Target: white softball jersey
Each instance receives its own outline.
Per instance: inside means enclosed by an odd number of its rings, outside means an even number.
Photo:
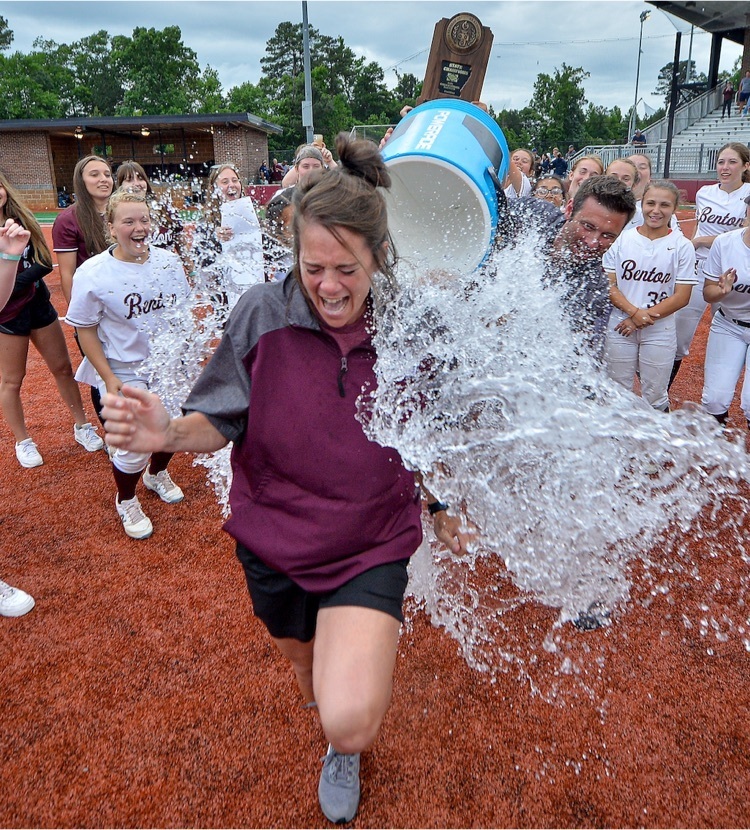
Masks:
[[[692,244],[680,233],[671,232],[664,237],[654,240],[648,238],[634,228],[623,231],[603,257],[603,266],[606,272],[615,273],[618,287],[628,301],[640,308],[649,308],[673,295],[676,284],[697,284],[694,266],[694,250]]]
[[[743,183],[739,188],[729,194],[721,189],[719,184],[707,185],[699,189],[696,195],[696,206],[695,217],[697,221],[696,236],[717,236],[736,229],[742,226],[746,215],[746,207],[744,200],[750,193],[750,183]],[[706,260],[711,249],[703,247],[695,248],[695,256],[698,261]]]
[[[151,246],[148,259],[143,264],[120,261],[113,256],[113,247],[89,259],[76,270],[73,281],[71,300],[66,317],[67,323],[80,328],[98,326],[98,334],[106,359],[127,363],[145,360],[150,354],[150,336],[156,328],[163,310],[168,306],[187,296],[190,290],[180,257],[172,252]],[[75,375],[77,380],[95,385],[96,373],[88,360],[84,359]]]
[[[735,268],[737,272],[736,279],[731,291],[718,303],[728,318],[750,322],[750,249],[743,241],[744,227],[728,233],[724,234],[714,241],[704,266],[704,275],[707,280],[718,282],[720,275],[730,268]]]
[[[630,221],[626,227],[626,229],[635,228],[644,224],[644,219],[642,209],[642,200],[636,200],[636,209],[632,219]],[[674,231],[682,233],[680,224],[675,215],[673,214],[670,221],[670,228]]]

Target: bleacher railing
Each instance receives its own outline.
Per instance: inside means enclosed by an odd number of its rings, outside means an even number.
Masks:
[[[676,109],[675,114],[673,136],[677,135],[705,116],[714,111],[722,102],[722,93],[723,85],[718,85]],[[666,115],[665,117],[644,129],[643,132],[649,144],[655,144],[662,141],[666,141],[668,132],[668,119]]]

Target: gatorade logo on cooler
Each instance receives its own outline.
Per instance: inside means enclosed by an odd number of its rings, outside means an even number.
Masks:
[[[443,127],[444,123],[450,118],[450,111],[444,110],[439,110],[434,116],[432,120],[426,129],[422,137],[416,145],[415,150],[430,150]]]

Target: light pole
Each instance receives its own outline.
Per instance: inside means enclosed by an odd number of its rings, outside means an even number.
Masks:
[[[642,49],[641,50],[642,43],[643,25],[646,20],[651,15],[651,10],[644,10],[640,15],[640,30],[638,54],[634,103],[631,115],[631,121],[629,130],[628,141],[630,140],[634,131],[636,123],[636,111],[638,100],[638,92],[640,68]]]

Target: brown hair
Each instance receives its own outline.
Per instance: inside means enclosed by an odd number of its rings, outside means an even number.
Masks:
[[[598,155],[592,154],[578,157],[575,161],[571,168],[571,174],[581,162],[586,161],[591,161],[597,164],[600,168],[600,174],[604,174],[604,164],[602,159]]]
[[[750,163],[750,148],[742,143],[736,142],[728,142],[720,148],[717,154],[717,163],[719,157],[724,150],[729,149],[737,153],[744,165]],[[750,169],[743,169],[742,181],[743,183],[750,182]]]
[[[83,173],[86,166],[93,161],[103,162],[109,167],[109,161],[97,155],[89,155],[79,160],[74,169],[73,184],[76,200],[74,207],[77,222],[84,240],[85,246],[89,257],[93,256],[104,251],[107,247],[105,232],[102,220],[93,198],[88,191],[83,177]]]
[[[337,230],[343,228],[363,237],[380,272],[391,288],[395,287],[394,271],[396,254],[389,232],[385,199],[377,188],[390,188],[391,179],[377,145],[367,140],[350,140],[346,133],[340,132],[335,143],[340,165],[330,171],[314,170],[294,187],[293,203],[295,207],[293,222],[295,275],[301,286],[299,266],[299,243],[303,223],[316,223],[322,225],[340,242],[344,244]]]
[[[581,184],[572,200],[571,218],[577,214],[587,199],[591,197],[608,210],[628,216],[628,222],[635,215],[636,203],[633,193],[616,177],[608,175],[590,177]]]
[[[665,190],[671,193],[674,199],[675,210],[679,204],[680,196],[679,189],[671,181],[665,180],[652,180],[645,188],[642,197],[642,201],[645,197],[647,192],[652,189],[660,189]]]
[[[288,207],[292,206],[292,188],[288,187],[278,191],[274,195],[267,203],[265,208],[264,225],[266,231],[276,239],[280,239],[284,212]]]
[[[146,193],[150,195],[153,191],[150,181],[143,167],[138,163],[133,160],[126,160],[119,165],[116,174],[116,180],[117,188],[121,188],[126,180],[140,178],[146,183]]]
[[[637,158],[640,159],[645,159],[648,165],[649,173],[652,173],[653,169],[652,161],[649,155],[644,153],[645,154],[640,154],[636,153],[638,154],[633,154],[628,157],[629,160],[632,161]]]
[[[640,178],[640,174],[634,162],[628,158],[622,158],[614,159],[607,167],[605,173],[607,173],[613,164],[618,163],[624,163],[632,168],[634,174],[633,185],[639,184]]]
[[[53,266],[52,256],[41,229],[32,211],[21,202],[18,192],[10,183],[6,175],[0,170],[0,185],[6,190],[6,204],[0,208],[0,216],[13,219],[31,234],[31,244],[35,262],[49,268]]]
[[[536,163],[536,159],[535,155],[532,151],[525,148],[517,148],[511,152],[509,158],[511,158],[515,153],[520,152],[525,153],[528,157],[530,161],[530,168],[529,175],[533,177],[535,171]]]
[[[148,202],[146,198],[143,194],[125,190],[117,190],[110,198],[107,205],[106,214],[106,218],[108,223],[112,224],[114,221],[116,210],[119,205],[125,203],[132,203],[143,204],[148,211]]]
[[[240,186],[242,187],[240,172],[236,165],[230,162],[226,162],[216,166],[212,169],[208,178],[206,190],[206,195],[203,213],[204,219],[217,227],[221,225],[221,208],[222,200],[221,195],[217,192],[216,181],[223,170],[228,168],[234,171],[240,181]]]

